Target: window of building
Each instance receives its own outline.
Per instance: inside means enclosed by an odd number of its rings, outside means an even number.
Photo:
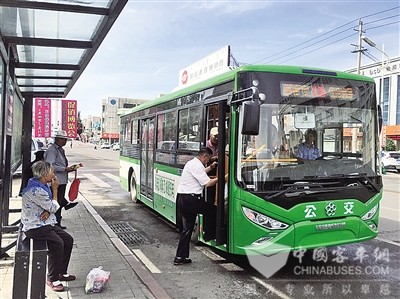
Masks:
[[[381,99],[383,115],[383,125],[388,125],[389,123],[389,106],[390,86],[390,78],[388,77],[383,79],[383,100]],[[381,83],[382,85],[382,80]]]
[[[396,118],[396,125],[399,125],[400,123],[400,75],[398,76],[397,77],[397,101]]]
[[[128,103],[124,103],[123,106],[123,108],[132,108],[136,106],[136,104]]]

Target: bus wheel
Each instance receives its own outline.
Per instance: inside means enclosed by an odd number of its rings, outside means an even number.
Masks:
[[[137,195],[136,182],[134,177],[132,174],[130,181],[130,196],[132,201],[136,203],[138,200]]]
[[[192,233],[191,238],[191,242],[195,244],[198,244],[199,242],[200,227],[199,220],[199,216],[197,215],[194,227]]]

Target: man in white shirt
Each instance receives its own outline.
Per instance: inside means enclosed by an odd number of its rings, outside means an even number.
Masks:
[[[211,179],[207,174],[209,171],[217,166],[216,161],[206,168],[205,165],[209,162],[212,152],[209,148],[201,148],[197,157],[196,157],[186,163],[183,170],[179,186],[177,192],[177,209],[179,212],[179,218],[176,222],[180,222],[180,237],[176,254],[174,261],[174,265],[187,264],[193,262],[189,258],[190,241],[196,218],[198,213],[201,213],[204,206],[204,200],[202,193],[204,187],[208,187],[216,185],[218,179],[216,178]]]

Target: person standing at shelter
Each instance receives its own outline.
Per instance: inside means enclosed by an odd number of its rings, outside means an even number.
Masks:
[[[71,203],[65,199],[66,188],[68,181],[68,173],[76,170],[72,167],[68,167],[68,161],[66,157],[65,152],[63,148],[66,144],[68,139],[67,134],[65,131],[62,130],[57,132],[55,138],[55,142],[47,150],[45,154],[45,161],[49,162],[54,168],[55,173],[59,180],[60,184],[58,188],[58,192],[57,196],[60,207],[56,213],[55,213],[57,221],[59,227],[66,229],[66,227],[61,225],[62,216],[61,215],[61,211],[63,207],[67,210],[74,207],[78,204],[77,202]]]
[[[217,183],[217,178],[210,179],[207,174],[210,170],[216,168],[216,162],[207,167],[204,166],[209,162],[212,152],[209,148],[203,148],[199,150],[198,156],[189,161],[185,164],[177,191],[177,201],[181,224],[180,233],[180,237],[174,261],[174,265],[188,264],[192,262],[189,257],[190,241],[192,232],[194,227],[197,214],[201,213],[204,205],[204,199],[202,195],[203,188],[213,186]]]
[[[54,170],[50,163],[43,161],[38,161],[32,165],[33,178],[28,181],[28,186],[22,190],[22,198],[21,221],[23,226],[22,229],[27,237],[36,240],[43,240],[47,242],[48,250],[48,276],[47,283],[53,291],[59,292],[64,291],[64,287],[61,281],[71,281],[77,278],[73,275],[67,274],[67,271],[71,255],[73,244],[73,237],[56,225],[57,221],[55,215],[60,206],[57,200],[57,196],[59,185],[58,179],[54,174]],[[51,188],[47,185],[51,182]]]

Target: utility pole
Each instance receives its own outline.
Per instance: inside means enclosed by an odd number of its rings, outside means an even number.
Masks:
[[[357,74],[360,74],[361,60],[361,55],[364,50],[365,52],[365,49],[362,49],[362,41],[363,29],[362,31],[363,23],[361,19],[359,20],[358,35],[358,44],[354,46],[357,46],[357,50],[351,52],[353,53],[357,53]]]
[[[361,60],[362,42],[362,27],[363,23],[361,19],[359,21],[359,27],[358,34],[359,32],[358,39],[358,44],[357,61],[357,74],[360,74]]]

